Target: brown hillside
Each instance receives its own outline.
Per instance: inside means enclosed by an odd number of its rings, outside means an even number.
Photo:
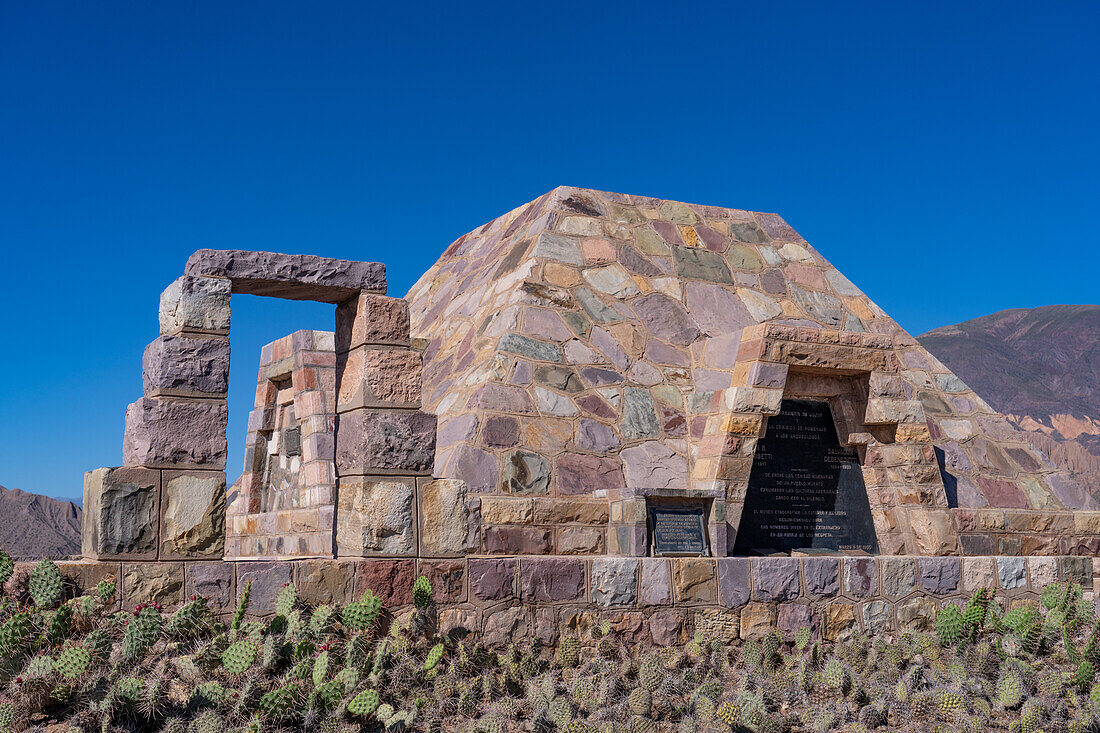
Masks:
[[[989,403],[1030,434],[1033,443],[1058,464],[1070,470],[1084,487],[1100,492],[1100,305],[1057,305],[1026,309],[1011,309],[928,332],[917,339]]]
[[[16,559],[59,558],[80,555],[80,544],[81,508],[74,503],[0,486],[0,516],[3,520],[0,524],[0,547]]]

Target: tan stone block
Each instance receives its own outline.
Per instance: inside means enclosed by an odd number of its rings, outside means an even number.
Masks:
[[[563,500],[559,498],[550,499],[535,499],[533,520],[535,524],[546,525],[573,524],[598,525],[608,524],[609,516],[609,502],[605,499],[588,500],[576,499]]]
[[[675,559],[673,562],[678,601],[684,603],[698,602],[713,603],[716,597],[716,590],[717,586],[714,561],[706,559]]]
[[[559,554],[602,554],[604,547],[604,532],[601,528],[582,526],[572,526],[563,528],[557,531],[556,549]]]
[[[162,475],[163,493],[161,505],[161,548],[160,559],[219,558],[224,554],[226,485],[225,473],[221,471],[166,471]]]
[[[419,512],[420,524],[420,555],[427,557],[441,557],[459,555],[466,553],[470,519],[467,501],[467,487],[465,482],[457,479],[421,480]]]
[[[747,386],[748,376],[755,362],[738,360],[735,364],[731,377],[731,385],[736,386]]]
[[[727,415],[723,420],[721,426],[722,433],[727,435],[750,436],[758,437],[760,433],[762,421],[759,415]]]
[[[918,424],[907,423],[903,424],[899,424],[895,433],[895,440],[899,443],[924,443],[931,442],[931,435],[926,424]]]
[[[367,344],[381,344],[408,345],[410,324],[408,304],[404,299],[366,293],[337,306],[335,339],[337,351],[346,351]]]
[[[1058,581],[1058,559],[1051,557],[1028,557],[1027,561],[1031,590],[1037,593],[1050,584]]]
[[[305,560],[296,565],[296,582],[301,600],[309,605],[314,606],[327,603],[344,604],[354,599],[354,585],[356,565],[353,561],[344,562],[337,560],[324,559],[322,560]]]
[[[740,637],[740,614],[735,611],[727,611],[716,609],[706,609],[695,613],[694,618],[694,630],[702,633],[706,639],[716,639],[726,643],[731,643]]]
[[[611,325],[608,328],[623,350],[630,356],[635,359],[640,358],[644,351],[646,340],[646,336],[639,329],[632,325],[624,322]]]
[[[833,641],[844,641],[849,639],[857,632],[856,621],[856,608],[852,603],[834,602],[828,605],[825,610],[823,635],[826,640]]]
[[[812,349],[799,342],[775,341],[769,344],[767,351],[767,360],[797,366],[834,369],[853,369],[863,371],[891,371],[886,352],[867,348],[825,344],[816,344]]]
[[[137,604],[155,602],[167,607],[178,605],[183,599],[184,577],[184,564],[180,562],[134,562],[122,564],[122,587],[121,594],[124,610],[132,610]]]
[[[967,557],[962,560],[963,567],[962,574],[963,588],[968,592],[973,592],[981,588],[994,589],[998,588],[996,562],[994,557]]]
[[[373,555],[416,555],[415,519],[414,514],[415,479],[403,477],[367,477],[347,476],[339,479],[336,533],[337,552],[340,557],[359,557]]]
[[[422,396],[422,362],[420,353],[409,349],[386,347],[363,346],[339,355],[337,363],[337,407],[339,412],[365,407],[420,407]]]
[[[580,284],[581,279],[578,273],[574,268],[553,262],[547,262],[543,268],[543,276],[546,281],[552,285],[560,287],[569,288]]]
[[[753,602],[743,607],[740,614],[740,638],[744,640],[763,638],[775,625],[775,613],[769,605],[763,603]]]
[[[1001,510],[980,509],[976,511],[976,518],[977,524],[981,531],[1004,531],[1006,527],[1005,511]]]
[[[735,412],[752,413],[771,415],[778,414],[784,390],[775,389],[748,387],[735,387],[725,391],[725,408]]]
[[[561,452],[566,445],[574,436],[574,426],[571,420],[556,418],[544,417],[527,425],[524,429],[524,436],[523,440],[528,450],[544,455],[549,455]]]
[[[1100,512],[1082,511],[1077,511],[1073,513],[1075,531],[1079,534],[1100,534]]]
[[[857,297],[847,297],[841,299],[847,310],[851,312],[865,322],[875,319],[878,316],[869,308],[865,299]]]
[[[889,533],[878,535],[879,552],[883,555],[904,555],[913,551],[911,546],[912,540],[910,533]]]
[[[1005,511],[1005,517],[1008,531],[1024,532],[1069,534],[1073,526],[1073,515],[1068,512],[1057,513],[1053,512],[1029,511]]]
[[[528,524],[532,521],[534,506],[534,501],[530,498],[513,498],[484,496],[481,500],[481,514],[483,523],[491,525],[506,524]]]
[[[949,509],[920,509],[910,508],[907,513],[916,545],[917,554],[928,555],[946,555],[955,554],[958,548],[958,534],[953,515]]]
[[[933,628],[936,612],[936,605],[931,599],[923,596],[918,596],[898,604],[897,609],[898,624],[900,629],[911,628],[919,630],[928,630]]]

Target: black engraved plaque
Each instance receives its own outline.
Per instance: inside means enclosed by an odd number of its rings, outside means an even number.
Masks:
[[[301,455],[301,431],[300,426],[295,426],[284,430],[283,434],[284,442],[284,454],[288,456],[297,456]]]
[[[877,542],[861,468],[856,451],[840,446],[829,405],[823,402],[800,400],[783,400],[779,415],[769,417],[765,437],[758,442],[750,474],[746,498],[735,543],[735,554],[748,554],[810,549],[877,552]]]
[[[665,555],[685,555],[704,556],[708,554],[707,532],[704,507],[700,504],[685,506],[652,505],[648,506],[648,516],[652,541],[652,554],[656,556]]]

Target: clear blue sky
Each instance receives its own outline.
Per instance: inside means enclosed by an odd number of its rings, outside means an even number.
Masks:
[[[375,3],[47,2],[0,2],[0,302],[5,324],[0,346],[0,484],[57,496],[79,496],[83,470],[120,463],[124,406],[141,395],[141,351],[157,334],[157,298],[195,248],[208,247],[302,252],[388,263],[391,294],[401,295],[456,236],[562,183],[780,213],[913,334],[1009,307],[1100,301],[1098,134],[1100,127],[1100,6],[1093,2],[863,3]],[[237,296],[234,300],[230,481],[239,473],[260,345],[300,327],[331,329],[331,307]]]

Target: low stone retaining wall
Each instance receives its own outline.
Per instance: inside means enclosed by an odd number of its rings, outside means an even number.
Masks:
[[[231,613],[246,582],[253,582],[251,610],[256,615],[271,614],[279,588],[294,582],[306,604],[346,603],[369,589],[380,595],[389,611],[398,612],[410,604],[413,581],[421,573],[432,581],[444,628],[482,629],[493,644],[538,635],[550,643],[559,631],[607,619],[630,639],[665,645],[685,639],[693,629],[728,638],[753,638],[775,623],[788,634],[805,625],[827,640],[841,640],[862,629],[873,633],[910,626],[930,628],[938,608],[947,603],[962,603],[981,586],[1010,601],[1036,597],[1045,585],[1060,580],[1081,583],[1091,599],[1100,580],[1100,559],[1081,556],[1031,557],[878,557],[672,558],[498,556],[443,559],[378,559],[233,562],[213,561],[159,562],[59,562],[62,572],[81,588],[92,589],[100,579],[115,579],[122,609],[153,600],[169,608],[196,594],[207,595],[221,613]],[[12,583],[18,583],[19,570],[29,571],[34,564],[20,563]]]

